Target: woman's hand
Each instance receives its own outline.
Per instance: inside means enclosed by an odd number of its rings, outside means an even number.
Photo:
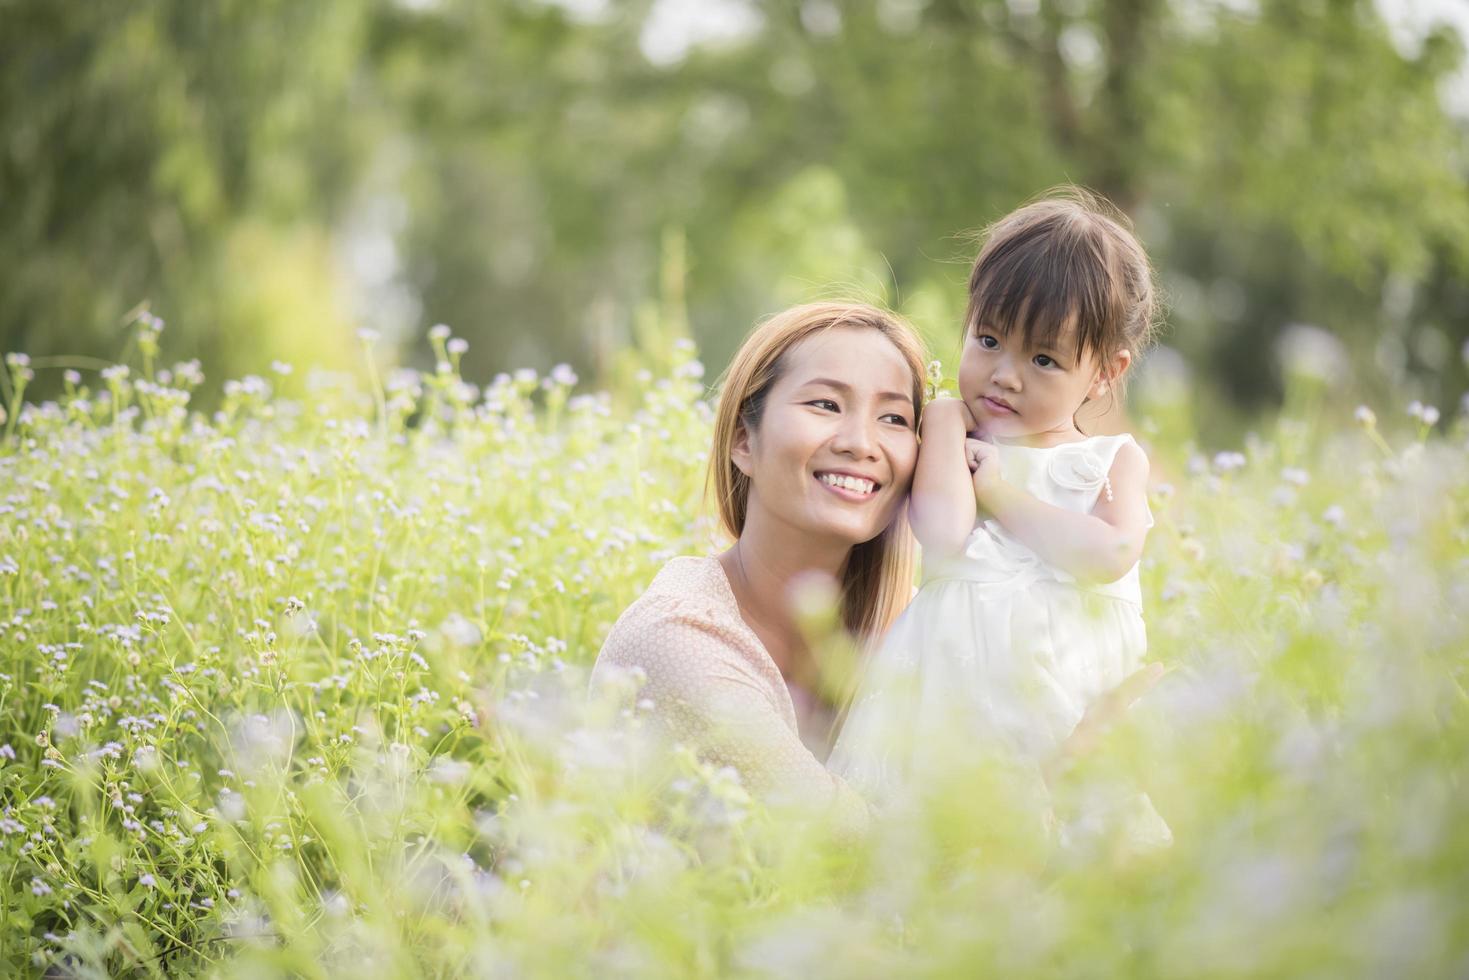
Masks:
[[[1157,684],[1167,671],[1163,664],[1151,663],[1136,671],[1091,704],[1057,753],[1042,770],[1047,785],[1053,785],[1055,781],[1071,764],[1091,753],[1104,735],[1120,722],[1132,705]]]

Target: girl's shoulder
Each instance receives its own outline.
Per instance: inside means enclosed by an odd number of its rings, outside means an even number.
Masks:
[[[1143,453],[1142,447],[1130,433],[1123,432],[1109,435],[1096,435],[1088,436],[1075,443],[1065,444],[1056,448],[1060,449],[1068,446],[1077,447],[1083,451],[1091,452],[1113,458],[1124,447],[1131,446],[1136,452]]]
[[[1121,457],[1121,462],[1130,467],[1147,467],[1147,454],[1130,434],[1122,433],[1114,435],[1097,435],[1047,448],[1045,452],[1046,471],[1051,480],[1064,489],[1083,491],[1101,489]]]
[[[1147,464],[1147,453],[1131,432],[1119,432],[1114,435],[1090,435],[1077,444],[1085,446],[1087,452],[1095,455],[1105,462],[1108,469],[1112,469],[1112,465],[1122,457],[1128,457],[1132,460]]]
[[[1044,456],[1096,456],[1112,460],[1124,446],[1132,446],[1136,452],[1145,455],[1145,451],[1130,433],[1116,433],[1118,434],[1085,436],[1075,441],[1048,446],[1028,446],[1017,443],[1001,443],[998,448],[1004,453],[1014,452],[1019,455]]]

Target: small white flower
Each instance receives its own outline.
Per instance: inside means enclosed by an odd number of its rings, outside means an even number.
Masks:
[[[1241,469],[1248,463],[1245,454],[1235,451],[1226,451],[1216,454],[1214,461],[1214,466],[1218,471],[1227,473]]]
[[[1293,324],[1287,327],[1276,346],[1277,357],[1287,373],[1325,381],[1339,380],[1351,368],[1345,345],[1334,334],[1317,326],[1306,324]]]
[[[457,613],[452,613],[440,626],[440,632],[451,644],[462,647],[472,647],[479,643],[482,638],[481,632],[475,624],[463,616]]]
[[[446,347],[448,353],[458,356],[466,353],[469,347],[468,341],[463,338],[455,338],[448,340]]]
[[[1365,405],[1360,405],[1355,411],[1354,416],[1357,423],[1367,428],[1375,427],[1377,419],[1375,414],[1371,408]]]
[[[427,334],[431,340],[443,341],[449,338],[451,334],[451,329],[447,324],[440,323],[432,326]]]

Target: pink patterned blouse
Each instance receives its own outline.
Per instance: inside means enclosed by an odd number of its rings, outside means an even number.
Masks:
[[[736,768],[750,792],[772,802],[797,800],[831,808],[838,826],[859,833],[869,819],[865,801],[843,781],[829,772],[801,740],[793,699],[777,666],[743,618],[721,565],[714,557],[677,557],[666,564],[644,593],[623,612],[604,643],[592,671],[593,687],[611,671],[639,668],[647,675],[640,697],[652,700],[655,712],[674,739],[693,745],[704,760]]]

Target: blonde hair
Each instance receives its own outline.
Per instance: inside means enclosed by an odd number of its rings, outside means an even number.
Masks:
[[[1076,355],[1095,354],[1103,365],[1124,347],[1136,358],[1146,350],[1154,336],[1160,307],[1152,266],[1126,215],[1101,196],[1074,185],[1063,185],[994,222],[983,233],[983,244],[971,271],[965,323],[965,337],[982,327],[1005,335],[1018,328],[1027,342],[1053,347],[1068,323],[1076,323]]]
[[[836,327],[876,329],[897,348],[912,372],[912,399],[915,423],[922,406],[925,375],[924,345],[912,327],[897,315],[866,304],[847,302],[821,302],[792,307],[760,323],[745,341],[722,377],[705,490],[713,495],[724,530],[737,540],[743,531],[752,481],[732,461],[733,448],[740,426],[753,433],[762,418],[768,393],[784,373],[786,353],[806,338]],[[845,564],[840,585],[842,623],[859,642],[874,639],[889,626],[911,597],[915,565],[915,549],[905,506],[899,505],[890,524],[875,539],[855,545]]]

